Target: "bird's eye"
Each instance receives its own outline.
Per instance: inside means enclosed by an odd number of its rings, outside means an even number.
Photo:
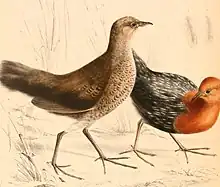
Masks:
[[[137,23],[133,22],[132,21],[131,26],[133,28],[137,26]]]
[[[209,89],[207,90],[206,91],[205,93],[207,94],[210,94],[211,90]]]

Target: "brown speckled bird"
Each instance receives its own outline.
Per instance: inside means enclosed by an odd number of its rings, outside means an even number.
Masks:
[[[109,44],[107,50],[100,56],[88,64],[77,70],[67,74],[61,75],[57,75],[40,70],[31,68],[20,63],[8,61],[3,61],[1,65],[0,80],[4,86],[12,90],[17,90],[34,97],[32,103],[36,106],[54,114],[68,116],[77,120],[77,122],[83,123],[85,127],[83,130],[84,135],[87,137],[98,153],[104,168],[104,173],[106,173],[105,165],[104,161],[108,161],[112,163],[132,168],[136,168],[136,167],[123,164],[114,161],[114,159],[121,159],[127,157],[115,158],[107,158],[91,136],[88,129],[94,122],[112,111],[124,101],[130,94],[134,86],[136,75],[136,69],[130,44],[130,40],[138,27],[141,27],[153,23],[149,22],[144,22],[132,17],[128,16],[119,19],[113,23],[110,34]],[[63,135],[67,134],[69,130],[64,130],[57,135],[56,144],[52,160],[52,165],[58,175],[57,169],[69,176],[75,177],[74,175],[71,175],[62,170],[56,163],[58,149]],[[77,177],[76,178],[82,179],[83,178]]]

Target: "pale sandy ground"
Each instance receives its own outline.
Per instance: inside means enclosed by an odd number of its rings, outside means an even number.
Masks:
[[[0,45],[0,59],[6,59],[19,61],[31,66],[58,73],[64,73],[82,66],[103,52],[106,46],[110,26],[113,21],[122,16],[131,15],[147,21],[151,21],[155,24],[153,27],[140,30],[135,37],[133,45],[136,50],[148,63],[150,67],[159,71],[165,71],[178,73],[187,76],[198,84],[203,78],[210,75],[219,77],[220,57],[218,50],[220,46],[220,32],[219,21],[220,3],[216,0],[205,0],[183,1],[177,0],[165,1],[161,0],[109,1],[56,0],[54,6],[54,14],[52,0],[42,1],[42,9],[37,0],[23,0],[19,1],[7,0],[1,0],[0,5],[1,14],[0,19],[1,26]],[[0,87],[0,135],[1,139],[0,168],[0,186],[36,186],[42,183],[48,183],[59,186],[106,187],[142,187],[149,186],[162,187],[166,186],[173,187],[218,187],[220,183],[220,149],[219,138],[220,126],[219,122],[209,131],[195,135],[179,135],[175,136],[187,147],[211,147],[210,152],[218,154],[215,158],[189,154],[190,164],[186,164],[183,153],[175,153],[174,151],[177,147],[167,134],[154,129],[146,125],[140,141],[139,147],[147,151],[158,154],[154,158],[146,156],[145,158],[155,164],[154,168],[142,162],[132,153],[127,155],[131,158],[122,162],[138,166],[137,170],[124,168],[107,163],[107,174],[103,175],[103,169],[100,161],[93,162],[98,155],[79,129],[64,137],[58,159],[59,164],[69,164],[73,166],[66,170],[84,178],[87,180],[80,181],[63,176],[66,181],[65,185],[60,183],[50,166],[46,164],[51,158],[57,132],[65,129],[72,121],[71,119],[55,116],[33,107],[30,103],[30,98],[16,92],[12,92]],[[116,156],[120,152],[128,148],[133,143],[137,121],[139,118],[129,100],[115,111],[99,121],[94,125],[91,132],[107,156]],[[40,173],[41,179],[36,181],[28,174],[21,174],[26,171],[18,163],[23,163],[31,171],[30,163],[20,158],[20,152],[15,145],[21,145],[14,127],[23,135],[24,140],[34,154],[33,159]],[[51,37],[53,14],[55,17],[53,45]],[[36,117],[33,119],[27,116]]]

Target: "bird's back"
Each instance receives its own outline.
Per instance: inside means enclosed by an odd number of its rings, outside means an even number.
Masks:
[[[173,126],[173,123],[176,117],[181,113],[185,112],[186,108],[182,101],[182,98],[187,92],[198,89],[196,85],[186,77],[175,74],[167,73],[155,72],[149,69],[146,65],[144,61],[133,51],[135,61],[137,70],[137,75],[135,85],[131,95],[132,100],[138,111],[146,123],[159,129],[163,131],[175,133],[175,130]]]

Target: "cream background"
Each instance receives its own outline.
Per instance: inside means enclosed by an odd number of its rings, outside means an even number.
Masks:
[[[138,53],[148,64],[153,70],[178,73],[187,76],[198,85],[205,76],[219,76],[220,56],[218,51],[220,46],[220,30],[219,21],[220,3],[216,0],[198,0],[190,1],[172,0],[168,1],[160,0],[111,1],[105,0],[88,1],[74,0],[54,0],[54,17],[55,21],[54,34],[54,44],[58,44],[55,50],[46,54],[44,46],[48,46],[41,40],[40,31],[43,38],[47,37],[49,49],[51,44],[53,0],[42,0],[42,9],[38,0],[0,0],[0,21],[1,25],[0,44],[0,59],[5,59],[19,61],[27,65],[57,73],[65,73],[79,68],[105,51],[111,23],[120,17],[127,15],[131,15],[144,20],[153,22],[154,26],[139,30],[133,41],[133,46]],[[139,144],[141,148],[157,154],[155,158],[145,157],[157,166],[153,168],[145,164],[132,153],[127,155],[132,158],[124,162],[139,166],[139,169],[134,171],[107,163],[107,176],[103,175],[102,167],[100,162],[93,162],[97,155],[94,149],[83,135],[80,129],[64,137],[61,147],[58,162],[62,164],[72,164],[72,173],[86,178],[85,182],[66,178],[67,182],[64,186],[74,185],[79,186],[144,186],[145,183],[150,182],[150,186],[171,186],[175,187],[196,186],[207,186],[218,187],[220,183],[219,177],[220,167],[220,156],[214,158],[189,154],[190,164],[186,165],[183,153],[175,153],[176,145],[167,134],[145,125],[146,130],[141,139]],[[19,159],[18,152],[13,148],[9,151],[9,139],[5,132],[9,132],[12,141],[17,141],[17,135],[9,118],[28,141],[38,145],[38,148],[32,148],[39,168],[48,168],[42,164],[51,159],[56,134],[68,126],[73,121],[67,118],[55,116],[33,107],[30,103],[30,98],[18,92],[10,92],[0,86],[0,132],[1,140],[0,179],[2,186],[21,185],[34,186],[34,184],[17,182],[12,176],[17,172],[15,159]],[[97,131],[92,134],[107,156],[117,156],[117,153],[126,149],[133,143],[136,127],[136,123],[139,118],[129,100],[112,113],[96,123],[92,129]],[[213,128],[206,132],[194,135],[181,135],[176,136],[186,146],[190,147],[207,146],[211,148],[210,152],[220,155],[219,136],[220,125],[218,121]],[[195,35],[193,43],[188,25],[192,25],[192,31]],[[35,116],[38,120],[30,119],[25,115]],[[118,123],[118,118],[124,120],[126,124]],[[157,180],[162,180],[165,185],[161,184]],[[103,19],[104,25],[100,24]],[[48,169],[53,174],[53,170]]]

